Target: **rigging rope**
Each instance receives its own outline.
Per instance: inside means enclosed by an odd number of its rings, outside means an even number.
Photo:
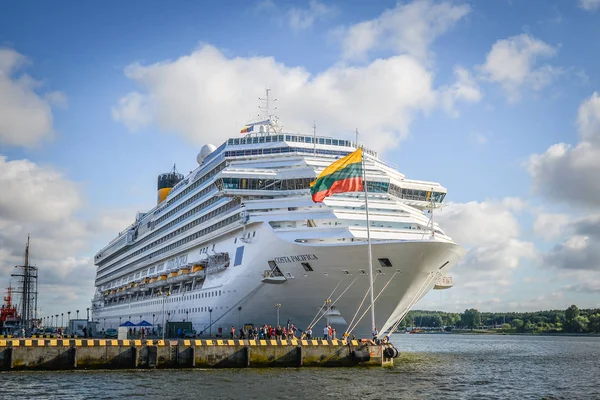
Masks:
[[[333,294],[334,293],[345,278],[342,278],[338,283],[330,294],[327,298],[328,299],[330,299]],[[312,324],[317,322],[315,321],[321,312],[321,310],[319,310],[308,326],[307,329],[308,329],[314,325]],[[324,301],[324,306],[326,303],[326,301]]]
[[[321,315],[315,322],[314,320],[314,325],[310,325],[311,329],[320,319],[324,316],[329,313],[329,311],[345,293],[354,283],[358,278],[360,276],[357,276],[348,286],[336,299],[337,300],[333,301],[331,305],[327,308],[326,312]]]
[[[395,272],[385,285],[384,285],[382,289],[378,294],[373,301],[373,304],[380,297],[383,292],[391,282],[394,277],[399,272]],[[371,308],[370,304],[355,324],[348,332],[349,335],[356,327],[359,324],[362,319]]]
[[[348,325],[348,329],[352,325],[357,316],[365,301],[367,296],[369,295],[371,288],[369,287],[366,292],[363,298],[354,315],[351,321]],[[373,284],[374,284],[379,275],[378,273],[373,280]],[[349,334],[348,330],[344,333]]]
[[[415,295],[398,320],[392,327],[389,331],[390,335],[395,331],[401,322],[410,310],[418,300],[424,288],[428,287],[432,280],[442,275],[439,272],[437,273],[430,273],[428,277],[418,290],[416,295]]]

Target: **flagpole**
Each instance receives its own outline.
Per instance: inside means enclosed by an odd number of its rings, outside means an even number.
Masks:
[[[370,302],[372,331],[374,332],[376,330],[375,317],[374,300],[373,279],[372,253],[372,249],[370,231],[370,225],[368,205],[368,194],[366,176],[366,171],[364,159],[364,147],[362,151],[363,188],[365,196],[366,218],[367,228],[368,250],[369,274]]]

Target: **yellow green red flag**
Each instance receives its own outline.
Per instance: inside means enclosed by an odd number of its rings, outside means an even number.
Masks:
[[[362,162],[362,147],[354,152],[336,161],[326,168],[310,185],[312,198],[314,202],[321,202],[327,197],[335,193],[339,193],[359,191],[363,191]]]

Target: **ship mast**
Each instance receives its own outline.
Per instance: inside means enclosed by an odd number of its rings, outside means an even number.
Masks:
[[[363,188],[365,197],[366,219],[367,228],[368,250],[369,276],[370,307],[371,313],[371,326],[373,334],[375,335],[376,327],[375,318],[374,297],[373,276],[372,253],[372,247],[370,231],[370,222],[369,215],[367,182],[366,177],[365,158],[364,149],[363,147],[362,161],[363,183]],[[358,129],[356,129],[356,135],[358,138]]]
[[[15,292],[21,294],[21,302],[20,306],[21,310],[21,326],[26,329],[31,329],[34,325],[37,318],[37,305],[38,283],[38,268],[30,265],[30,238],[28,234],[24,257],[24,263],[20,266],[16,266],[17,272],[10,275],[19,279],[19,290]]]
[[[266,128],[266,134],[269,135],[273,122],[273,115],[271,111],[271,103],[275,103],[278,99],[271,99],[270,96],[271,89],[266,87],[265,92],[265,98],[257,98],[263,103],[259,107],[262,113],[261,117],[265,120],[269,121]],[[273,111],[277,110],[277,107],[273,107]]]

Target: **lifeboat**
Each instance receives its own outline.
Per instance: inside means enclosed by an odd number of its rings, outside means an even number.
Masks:
[[[208,260],[208,266],[206,269],[206,274],[213,274],[221,272],[228,268],[230,264],[230,259],[228,253],[223,252],[212,255],[209,255]]]
[[[144,291],[148,289],[148,284],[149,284],[151,280],[148,276],[147,278],[143,278],[137,285],[141,291]]]
[[[154,288],[159,287],[165,284],[166,283],[167,275],[166,273],[162,273],[152,277],[149,284],[148,285],[149,288]]]
[[[174,283],[175,283],[175,279],[177,276],[178,272],[177,270],[173,270],[169,272],[167,276],[167,283],[171,284]]]
[[[131,285],[131,290],[130,288],[131,293],[136,293],[140,291],[140,283],[138,282],[133,282]]]
[[[197,264],[193,264],[191,268],[190,277],[204,277],[205,275],[205,264],[195,263]]]
[[[169,279],[170,282],[176,283],[180,283],[190,279],[189,272],[190,274],[190,267],[186,266],[184,266],[177,271],[175,276]]]

